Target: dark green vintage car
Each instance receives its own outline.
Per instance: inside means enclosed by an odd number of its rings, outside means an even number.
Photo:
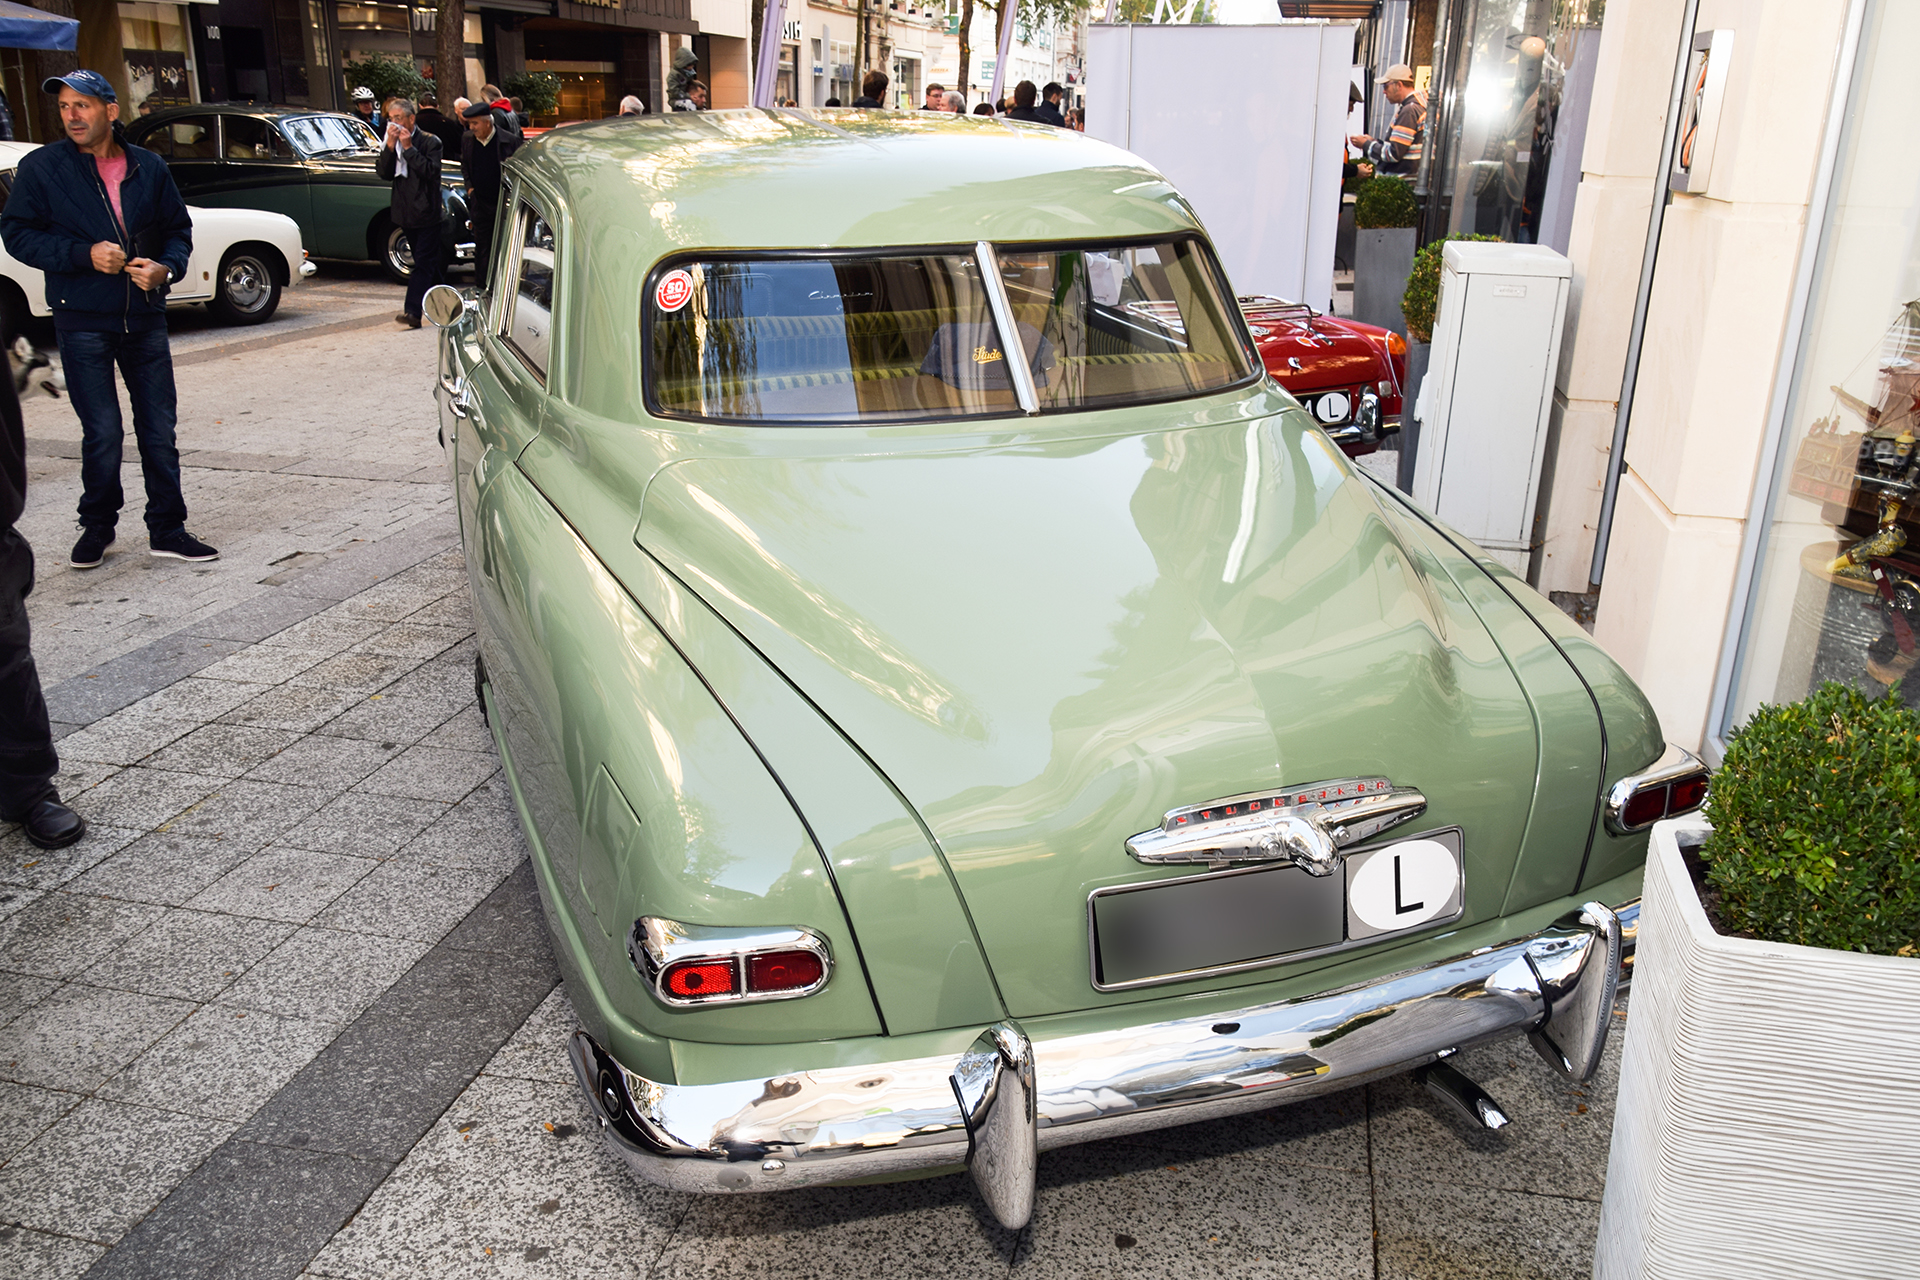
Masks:
[[[268,210],[290,216],[300,227],[307,250],[312,257],[379,262],[396,282],[406,283],[413,260],[406,233],[389,221],[391,186],[374,171],[381,143],[363,121],[349,114],[240,104],[200,104],[158,110],[128,124],[129,141],[163,155],[185,200],[194,205]],[[454,234],[449,237],[448,265],[473,261],[472,231],[456,156],[443,163],[443,191]]]
[[[1358,471],[1262,366],[1202,227],[1181,195],[1136,157],[1066,130],[928,113],[787,110],[628,118],[548,133],[513,159],[490,296],[435,290],[441,412],[471,577],[481,658],[476,682],[505,763],[580,1029],[571,1055],[594,1116],[639,1175],[682,1190],[751,1192],[970,1166],[993,1213],[1011,1227],[1028,1220],[1038,1150],[1288,1102],[1409,1069],[1481,1124],[1505,1124],[1497,1104],[1442,1059],[1470,1044],[1525,1033],[1552,1067],[1582,1080],[1596,1067],[1634,935],[1647,825],[1701,802],[1705,771],[1663,740],[1647,701],[1582,630],[1475,547]]]

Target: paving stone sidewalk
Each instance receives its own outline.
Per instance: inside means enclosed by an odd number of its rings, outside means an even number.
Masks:
[[[1587,1274],[1605,1165],[1620,1039],[1591,1087],[1566,1087],[1518,1041],[1462,1054],[1460,1065],[1505,1103],[1516,1122],[1499,1135],[1471,1133],[1403,1078],[1266,1113],[1043,1154],[1036,1223],[1016,1235],[992,1224],[965,1177],[764,1197],[695,1198],[637,1184],[603,1145],[574,1086],[562,1046],[571,1025],[492,741],[474,705],[465,576],[442,481],[235,471],[266,487],[210,499],[220,468],[188,464],[188,499],[228,536],[214,574],[147,558],[137,543],[89,575],[67,570],[44,536],[70,514],[78,467],[51,450],[37,457],[33,497],[42,573],[33,619],[57,656],[48,684],[62,733],[63,789],[94,829],[74,848],[46,854],[0,826],[0,1277],[405,1277],[980,1276],[1567,1277]],[[248,453],[433,466],[430,344],[411,334],[330,331],[183,367],[226,371],[197,388],[200,445]],[[54,439],[60,417],[36,405],[30,431]],[[290,368],[326,380],[286,390]]]

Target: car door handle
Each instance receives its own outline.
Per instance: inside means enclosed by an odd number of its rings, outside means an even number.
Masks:
[[[448,394],[448,406],[455,416],[463,419],[469,418],[472,405],[470,382],[463,376],[450,377],[442,376],[439,387]]]

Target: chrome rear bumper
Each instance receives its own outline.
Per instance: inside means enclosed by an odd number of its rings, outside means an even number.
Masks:
[[[703,1085],[673,1085],[651,1082],[625,1069],[586,1033],[576,1031],[569,1046],[576,1074],[608,1136],[640,1178],[694,1193],[772,1191],[949,1166],[971,1166],[991,1210],[1009,1228],[1023,1226],[1032,1212],[1036,1151],[1278,1105],[1424,1064],[1453,1049],[1524,1032],[1548,1063],[1578,1081],[1591,1077],[1604,1047],[1622,967],[1637,932],[1638,901],[1616,911],[1594,902],[1536,935],[1346,989],[1237,1011],[1033,1042],[1012,1020],[985,1029],[967,1053]]]

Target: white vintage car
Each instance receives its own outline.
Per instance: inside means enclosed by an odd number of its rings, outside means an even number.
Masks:
[[[274,315],[284,288],[314,273],[315,267],[306,257],[298,225],[286,215],[258,210],[190,207],[194,242],[187,275],[173,284],[167,301],[171,308],[204,303],[215,316],[231,324],[259,324]],[[20,332],[27,317],[49,317],[42,272],[17,261],[0,245],[0,325],[9,339]],[[0,211],[4,206],[19,162],[39,144],[0,141]]]

